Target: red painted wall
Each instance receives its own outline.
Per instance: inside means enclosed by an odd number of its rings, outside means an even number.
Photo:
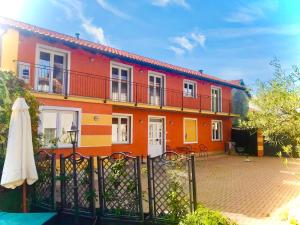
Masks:
[[[159,110],[145,110],[130,108],[111,107],[111,105],[97,104],[68,101],[49,99],[39,99],[46,105],[51,105],[77,107],[82,108],[82,112],[111,114],[113,112],[133,114],[133,144],[127,145],[113,145],[112,147],[88,148],[80,149],[86,154],[99,154],[99,152],[108,154],[112,151],[132,151],[135,155],[140,154],[147,155],[148,129],[148,115],[161,115],[166,117],[167,144],[173,147],[183,146],[183,117],[189,117],[198,118],[198,143],[207,145],[209,151],[214,151],[223,150],[225,142],[230,141],[231,121],[228,117],[215,116],[217,115],[208,116],[161,111]],[[75,73],[71,73],[70,94],[93,97],[102,97],[109,94],[109,90],[104,89],[104,82],[102,77],[110,78],[110,63],[111,59],[102,55],[89,53],[78,48],[73,49],[60,43],[50,43],[36,36],[20,34],[20,39],[18,60],[31,63],[35,63],[36,45],[41,44],[70,51],[71,55],[71,70],[92,74],[84,76]],[[171,73],[156,71],[166,74],[166,89],[174,89],[178,91],[166,96],[167,105],[180,106],[178,99],[182,97],[183,81],[185,79],[194,80],[197,84],[197,94],[210,96],[211,92],[211,85],[222,87],[222,95],[224,99],[231,99],[231,88],[210,82],[187,78]],[[133,81],[142,84],[133,90],[133,97],[138,90],[139,102],[147,103],[148,95],[148,90],[146,86],[148,83],[148,72],[152,69],[114,59],[114,61],[133,66]],[[211,142],[211,119],[219,119],[223,120],[223,142]],[[82,126],[82,132],[86,134],[111,134],[111,128],[105,128],[101,129],[90,126]],[[200,107],[200,98],[194,99],[188,98],[184,106],[188,108],[192,106],[196,109]],[[210,98],[201,97],[201,106],[210,110]],[[229,101],[223,101],[223,111],[229,108]],[[30,79],[30,84],[34,86],[34,78],[32,75]],[[64,153],[69,150],[59,150],[59,153]],[[31,76],[35,70],[32,66]]]
[[[183,118],[198,118],[198,143],[196,144],[191,144],[195,150],[198,150],[198,145],[201,144],[205,144],[210,152],[219,151],[223,151],[226,142],[230,141],[231,135],[231,119],[219,116],[209,116],[171,112],[152,110],[135,109],[131,108],[113,107],[113,113],[133,114],[133,140],[132,144],[113,144],[112,148],[112,152],[125,151],[131,152],[135,155],[147,155],[148,137],[148,115],[159,116],[166,116],[166,144],[173,148],[185,146],[183,136]],[[223,121],[223,141],[212,141],[211,136],[211,120],[216,119]]]

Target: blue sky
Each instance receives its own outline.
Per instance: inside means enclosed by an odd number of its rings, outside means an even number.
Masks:
[[[206,73],[226,79],[243,79],[250,86],[254,85],[257,79],[268,80],[272,75],[272,69],[268,63],[276,56],[287,70],[294,64],[300,65],[300,0],[232,0],[228,1],[222,0],[89,0],[82,1],[78,0],[0,0],[0,15],[9,17],[71,35],[79,32],[82,38],[101,43],[173,64],[197,70],[202,69]]]

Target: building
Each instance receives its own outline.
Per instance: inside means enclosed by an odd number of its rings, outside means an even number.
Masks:
[[[244,90],[245,86],[236,82],[224,80],[204,73],[168,64],[163,62],[87,41],[17,21],[5,18],[0,18],[0,23],[2,32],[0,50],[1,68],[15,72],[18,76],[30,85],[33,93],[43,105],[41,109],[41,118],[40,131],[45,136],[46,141],[59,136],[59,148],[58,153],[66,153],[70,151],[70,145],[66,131],[70,129],[72,122],[79,127],[79,151],[86,155],[105,155],[121,151],[131,152],[135,155],[159,155],[167,149],[190,145],[197,151],[200,144],[206,145],[210,154],[224,151],[225,143],[230,141],[232,118],[238,116],[231,111],[231,103],[232,89]]]

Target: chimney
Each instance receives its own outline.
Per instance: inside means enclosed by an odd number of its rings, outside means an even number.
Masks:
[[[199,70],[198,70],[202,75],[203,71],[202,69],[201,69]]]
[[[80,33],[75,33],[76,38],[79,39],[80,35]]]

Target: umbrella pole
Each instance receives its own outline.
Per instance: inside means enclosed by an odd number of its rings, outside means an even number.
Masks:
[[[27,205],[27,187],[26,180],[25,180],[22,186],[22,205],[23,213],[27,213],[28,212]]]

